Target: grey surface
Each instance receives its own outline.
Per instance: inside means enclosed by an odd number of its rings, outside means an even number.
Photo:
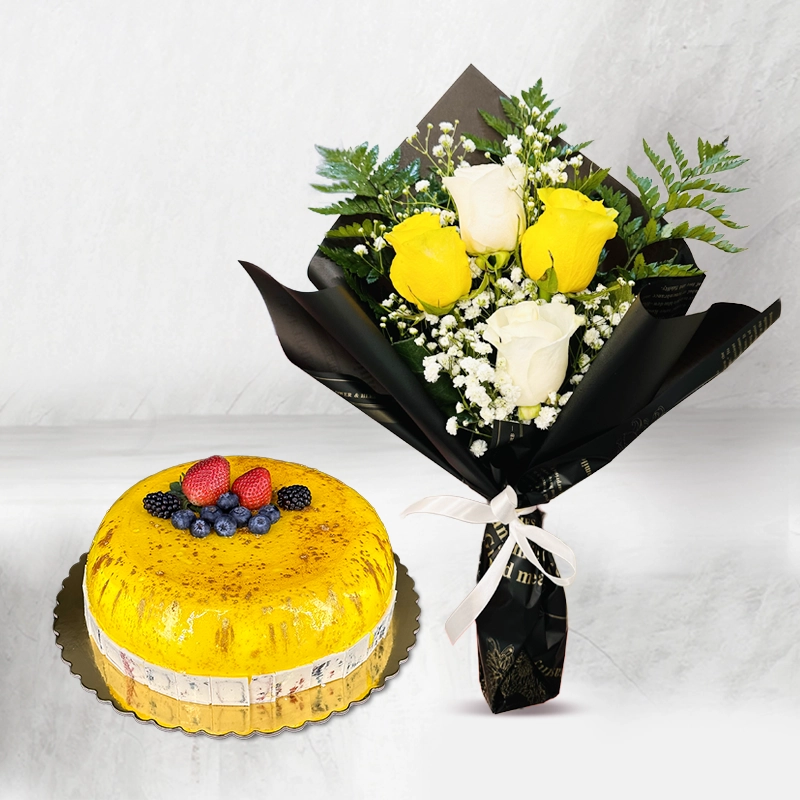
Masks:
[[[698,244],[697,259],[710,275],[696,306],[727,299],[763,307],[782,295],[785,317],[735,372],[727,373],[688,402],[708,407],[796,406],[800,400],[799,328],[795,309],[799,286],[797,209],[800,161],[797,157],[800,5],[786,0],[634,2],[490,3],[466,0],[324,3],[203,2],[140,0],[130,7],[84,0],[59,4],[5,2],[0,36],[0,282],[4,302],[0,322],[0,425],[63,424],[92,419],[148,419],[168,414],[346,413],[348,405],[297,372],[281,356],[262,302],[236,259],[258,263],[295,288],[307,287],[304,270],[330,220],[306,210],[325,199],[310,189],[319,159],[312,145],[352,146],[368,139],[387,152],[398,144],[471,61],[506,92],[518,92],[542,76],[575,141],[594,140],[586,155],[624,181],[628,163],[646,172],[642,136],[663,151],[668,129],[689,149],[699,136],[716,142],[729,135],[732,149],[752,159],[733,180],[752,188],[728,199],[732,217],[750,226],[731,235],[749,251],[730,257]]]
[[[443,622],[472,585],[482,530],[436,517],[398,518],[405,505],[430,493],[469,494],[465,488],[365,417],[161,418],[147,422],[60,428],[6,428],[0,432],[0,721],[0,798],[243,798],[272,796],[301,798],[591,796],[631,798],[784,796],[794,778],[800,701],[800,511],[796,491],[799,461],[797,412],[711,412],[679,408],[657,423],[609,466],[549,505],[546,527],[571,544],[578,556],[579,578],[568,590],[570,630],[562,695],[544,706],[492,717],[479,692],[474,641],[469,632],[453,648],[446,639]],[[310,464],[346,481],[374,503],[420,592],[422,613],[418,643],[399,676],[362,706],[321,726],[273,738],[222,741],[153,729],[96,702],[61,661],[51,629],[56,594],[70,567],[87,548],[106,509],[130,484],[165,467],[213,453],[265,455]]]

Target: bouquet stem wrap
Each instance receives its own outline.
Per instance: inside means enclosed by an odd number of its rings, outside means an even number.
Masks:
[[[493,713],[547,701],[559,693],[567,638],[567,611],[564,587],[574,576],[574,556],[566,545],[542,529],[542,505],[607,464],[651,424],[730,365],[780,316],[780,300],[761,313],[744,305],[717,303],[703,313],[686,315],[704,276],[647,279],[636,284],[637,296],[550,431],[518,423],[495,422],[491,446],[481,460],[473,457],[463,436],[446,433],[445,416],[433,400],[420,376],[403,360],[347,286],[341,269],[318,252],[309,265],[309,275],[318,292],[298,292],[287,288],[253,264],[241,262],[264,298],[285,354],[297,366],[374,419],[483,497],[487,502],[438,499],[432,506],[486,525],[477,573],[481,587],[448,627],[452,638],[459,636],[476,612],[481,687]],[[476,136],[492,134],[475,109],[499,112],[500,91],[471,66],[418,125],[458,118]],[[573,573],[561,579],[553,552],[569,562]],[[685,241],[677,244],[685,263],[694,263]],[[605,181],[617,190],[628,191],[610,177]],[[414,155],[401,146],[407,163]],[[632,207],[640,202],[630,194]]]

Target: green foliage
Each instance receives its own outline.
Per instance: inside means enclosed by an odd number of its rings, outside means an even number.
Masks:
[[[384,309],[369,295],[364,284],[368,285],[377,281],[382,275],[379,264],[374,263],[371,250],[367,256],[359,256],[350,249],[339,247],[329,247],[321,244],[319,248],[321,253],[342,268],[346,282],[357,297],[368,306],[377,315],[384,313]]]
[[[509,122],[482,110],[478,110],[480,115],[486,124],[498,133],[505,139],[509,136],[518,132],[518,128]]]
[[[666,261],[648,263],[640,252],[634,259],[631,275],[634,280],[638,280],[655,277],[683,277],[701,274],[701,270],[692,264],[685,264],[675,263],[675,257]]]
[[[438,408],[448,417],[455,415],[455,406],[461,399],[460,394],[453,386],[449,377],[442,373],[435,383],[426,382],[423,376],[424,371],[423,358],[431,353],[424,347],[417,345],[413,339],[405,339],[394,343],[393,347],[413,373],[424,383],[426,391],[431,395]]]
[[[597,190],[610,173],[610,169],[600,169],[592,172],[586,176],[581,178],[576,174],[571,181],[567,184],[567,188],[579,191],[588,196]]]
[[[345,272],[364,279],[369,283],[376,281],[382,275],[378,268],[369,255],[361,256],[347,248],[322,246],[318,249],[327,257],[342,268]]]
[[[315,146],[323,160],[316,173],[332,182],[324,184],[312,184],[313,188],[325,193],[352,193],[354,197],[334,203],[329,206],[310,209],[318,213],[344,215],[378,214],[384,217],[391,216],[392,201],[397,199],[407,187],[418,180],[420,172],[419,160],[413,161],[405,167],[400,167],[400,148],[380,163],[378,146],[370,147],[366,142],[356,147],[344,149]]]
[[[337,238],[358,238],[367,237],[377,230],[380,223],[376,220],[364,219],[363,221],[341,226],[326,233],[326,238],[330,239]]]
[[[550,267],[536,282],[538,290],[538,298],[542,300],[549,301],[553,295],[558,292],[558,277],[554,268]]]
[[[468,138],[472,140],[476,147],[476,150],[480,152],[488,152],[499,160],[504,154],[504,150],[502,145],[499,141],[487,139],[469,134],[468,133]]]
[[[358,198],[353,198],[337,202],[325,207],[312,207],[311,210],[317,213],[329,215],[348,215],[371,214],[383,214],[384,210],[380,204],[375,200]]]
[[[707,194],[725,194],[739,192],[742,188],[733,188],[706,177],[741,166],[748,160],[728,152],[727,139],[715,146],[699,138],[697,147],[699,164],[691,168],[684,153],[673,136],[668,134],[668,144],[677,169],[677,173],[667,159],[657,154],[647,142],[643,140],[644,151],[657,173],[666,190],[666,198],[662,198],[660,188],[649,177],[639,175],[629,167],[626,173],[636,187],[648,218],[644,228],[646,245],[661,239],[695,239],[706,242],[726,252],[733,253],[743,250],[729,242],[710,225],[690,225],[686,221],[674,226],[663,223],[662,218],[666,213],[683,209],[698,209],[710,215],[715,221],[728,228],[737,229],[744,227],[731,220],[716,198]]]

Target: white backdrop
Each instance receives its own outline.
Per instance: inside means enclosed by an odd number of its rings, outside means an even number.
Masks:
[[[646,169],[640,138],[664,148],[667,129],[682,142],[730,136],[732,148],[752,159],[735,177],[751,191],[729,198],[732,216],[750,225],[733,236],[749,251],[732,257],[698,244],[694,252],[710,274],[695,307],[726,298],[762,308],[781,295],[785,317],[741,362],[687,401],[696,406],[795,406],[800,399],[795,305],[800,277],[797,262],[798,110],[798,5],[778,0],[708,2],[502,3],[407,0],[403,3],[210,3],[141,0],[135,4],[6,2],[0,32],[0,258],[0,425],[61,424],[94,419],[145,419],[175,414],[352,413],[349,406],[288,364],[280,350],[262,301],[236,259],[252,260],[298,288],[307,286],[305,267],[330,220],[306,210],[319,200],[310,188],[318,161],[313,144],[348,145],[368,140],[390,152],[471,61],[505,92],[518,92],[540,77],[561,106],[571,141],[594,139],[586,154],[621,179],[628,163]]]

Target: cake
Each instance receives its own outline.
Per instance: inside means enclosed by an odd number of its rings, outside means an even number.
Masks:
[[[387,533],[373,507],[355,491],[333,477],[301,465],[264,458],[215,456],[219,463],[229,463],[231,487],[251,499],[234,532],[218,521],[220,515],[232,518],[234,510],[214,517],[220,533],[197,524],[198,517],[213,518],[213,512],[199,509],[198,496],[221,503],[232,495],[225,485],[225,497],[219,498],[218,485],[205,496],[188,482],[207,461],[178,465],[138,482],[115,502],[101,523],[87,557],[84,581],[85,616],[96,659],[105,674],[118,673],[109,685],[125,686],[129,703],[139,686],[149,695],[201,706],[252,706],[267,704],[347,677],[367,661],[385,637],[391,621],[395,597],[396,566]],[[153,515],[162,507],[148,499],[159,492],[164,492],[165,518]],[[256,516],[269,517],[265,533],[253,533],[266,525],[252,521]],[[169,513],[177,504],[187,508]]]

